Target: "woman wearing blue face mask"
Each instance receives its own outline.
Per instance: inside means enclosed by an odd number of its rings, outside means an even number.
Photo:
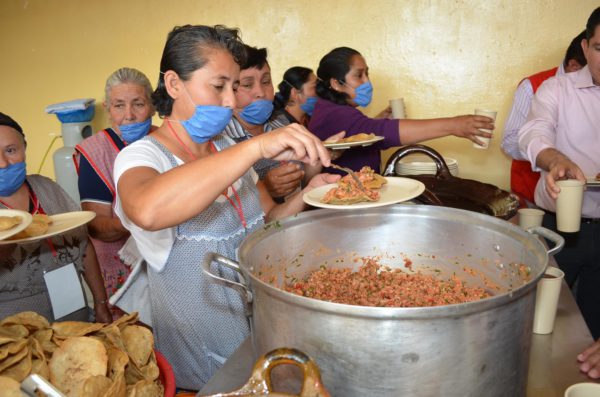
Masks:
[[[284,73],[282,82],[278,86],[279,91],[275,94],[273,120],[282,125],[287,125],[291,123],[296,123],[307,126],[314,109],[317,100],[316,91],[316,76],[310,68],[296,66],[289,69]]]
[[[153,102],[164,123],[148,136],[124,148],[117,158],[114,171],[117,193],[116,213],[130,232],[145,261],[156,346],[173,366],[179,388],[199,390],[204,384],[250,333],[241,296],[229,288],[216,284],[204,276],[199,266],[208,252],[216,252],[233,258],[246,234],[263,227],[265,222],[294,214],[304,209],[302,194],[317,186],[337,180],[339,176],[317,175],[306,188],[280,205],[275,204],[252,167],[261,157],[281,161],[298,160],[313,165],[320,163],[329,164],[329,154],[317,138],[297,123],[238,143],[221,133],[230,120],[236,105],[235,91],[239,83],[240,67],[246,55],[237,31],[220,26],[213,27],[188,25],[175,28],[168,36],[161,61],[158,86],[153,94]],[[236,273],[216,263],[214,269],[229,278],[236,279]]]
[[[274,89],[271,76],[271,70],[267,60],[267,50],[244,45],[247,56],[246,61],[241,65],[240,78],[240,84],[236,93],[237,106],[234,110],[234,115],[225,130],[226,134],[237,143],[290,124],[273,118],[274,100]],[[286,197],[307,183],[311,177],[320,172],[320,167],[309,167],[296,163],[284,163],[270,159],[263,159],[254,164],[254,169],[267,188],[271,196],[281,202]]]
[[[113,72],[106,81],[104,106],[107,112],[111,126],[86,139],[77,146],[74,158],[79,174],[79,191],[82,209],[96,212],[97,216],[89,225],[88,229],[99,259],[106,290],[109,297],[122,286],[129,272],[129,268],[121,261],[118,253],[130,235],[113,211],[115,199],[115,185],[113,179],[113,166],[117,155],[124,147],[147,135],[151,128],[151,120],[154,110],[151,100],[152,87],[146,76],[136,69],[123,67]],[[116,319],[121,313],[117,308],[112,308]]]
[[[367,63],[362,55],[357,51],[347,47],[340,47],[331,51],[321,59],[317,73],[318,78],[316,90],[318,98],[308,129],[323,140],[340,131],[346,131],[346,137],[360,133],[372,133],[386,137],[383,141],[368,147],[346,150],[337,161],[338,164],[357,170],[366,165],[376,170],[380,170],[381,150],[396,146],[412,144],[431,139],[451,135],[469,139],[474,142],[478,142],[477,137],[490,137],[490,134],[479,131],[480,128],[494,129],[492,120],[486,117],[469,115],[426,120],[389,119],[390,113],[388,108],[376,118],[368,118],[357,108],[369,106],[372,98],[373,88],[369,79]]]
[[[0,245],[0,319],[24,311],[33,311],[45,317],[50,321],[56,321],[44,275],[72,265],[79,275],[83,274],[94,296],[94,308],[97,321],[102,322],[112,321],[106,301],[105,290],[93,247],[88,244],[85,227],[81,227],[43,240],[17,244]],[[52,215],[79,210],[79,206],[53,181],[40,175],[26,175],[26,142],[23,130],[17,122],[7,115],[0,113],[0,208],[26,211],[33,215],[38,214]],[[89,321],[90,314],[86,306],[60,319],[69,320]],[[65,286],[81,291],[82,286],[78,280]]]

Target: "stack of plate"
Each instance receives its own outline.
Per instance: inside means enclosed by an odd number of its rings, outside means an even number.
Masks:
[[[403,158],[396,163],[396,175],[412,175],[431,174],[435,174],[437,170],[435,162],[430,156],[411,155]],[[458,176],[458,163],[456,159],[443,157],[450,171],[453,176]]]

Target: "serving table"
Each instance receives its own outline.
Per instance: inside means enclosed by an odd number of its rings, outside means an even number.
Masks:
[[[567,387],[575,383],[590,381],[578,368],[576,356],[588,346],[594,342],[570,290],[563,280],[554,331],[552,334],[544,335],[532,334],[527,392],[526,397],[562,397]],[[245,384],[250,375],[253,364],[256,359],[252,347],[251,339],[247,338],[214,376],[207,383],[200,391],[199,395],[207,395],[236,390]],[[553,256],[549,260],[549,266],[557,266]],[[336,391],[330,390],[334,396]]]

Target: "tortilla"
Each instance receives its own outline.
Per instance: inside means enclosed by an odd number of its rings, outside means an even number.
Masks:
[[[0,231],[3,231],[8,230],[18,225],[22,222],[22,218],[19,216],[0,216]]]

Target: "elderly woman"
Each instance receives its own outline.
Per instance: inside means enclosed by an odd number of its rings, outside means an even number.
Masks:
[[[287,125],[292,123],[296,123],[307,126],[314,109],[317,100],[316,91],[316,87],[317,77],[311,69],[299,66],[295,66],[288,69],[283,75],[283,79],[278,86],[279,91],[275,94],[274,105],[274,110],[272,118],[273,122],[282,125]]]
[[[97,321],[108,322],[111,318],[106,302],[106,296],[93,246],[87,244],[87,235],[85,227],[79,227],[63,234],[53,236],[43,240],[18,244],[0,245],[0,318],[23,311],[34,311],[46,317],[51,321],[55,320],[44,275],[67,266],[74,266],[80,278],[82,271],[94,297],[94,308]],[[7,115],[0,113],[0,208],[22,210],[34,214],[42,214],[51,215],[80,210],[78,206],[54,181],[39,175],[26,175],[25,151],[26,142],[22,127]],[[88,321],[89,312],[85,307],[60,319]],[[78,280],[73,288],[81,290],[81,286]]]
[[[164,122],[158,129],[145,138],[125,148],[117,158],[114,171],[117,188],[116,212],[132,235],[146,262],[153,326],[157,349],[172,363],[179,388],[199,389],[215,372],[249,334],[249,326],[241,297],[237,292],[214,282],[203,274],[199,265],[210,251],[235,258],[238,247],[246,234],[262,228],[265,222],[292,215],[304,209],[301,192],[279,205],[275,204],[252,168],[259,159],[298,160],[315,166],[319,163],[329,164],[328,152],[316,137],[296,123],[236,144],[221,132],[229,122],[236,107],[235,91],[239,83],[240,65],[244,63],[245,52],[237,31],[220,26],[211,27],[185,25],[170,32],[162,55],[158,85],[153,95],[153,102]],[[331,175],[318,175],[311,180],[304,192],[327,183],[335,182],[339,177]],[[214,263],[212,269],[225,277],[236,279],[236,272]]]
[[[126,146],[145,136],[151,129],[151,118],[154,112],[151,100],[152,87],[147,77],[137,69],[123,67],[113,72],[106,81],[104,106],[107,111],[111,126],[86,139],[77,146],[75,159],[79,174],[78,185],[82,208],[97,213],[96,217],[88,226],[90,237],[97,254],[107,294],[109,298],[123,283],[130,269],[122,263],[118,253],[128,238],[129,234],[113,211],[115,200],[115,184],[113,180],[113,166],[118,153]]]
[[[355,170],[367,165],[376,171],[380,169],[381,155],[380,151],[391,147],[416,143],[435,138],[453,135],[481,143],[476,137],[492,137],[489,133],[482,132],[478,129],[494,129],[493,120],[483,116],[464,115],[455,117],[424,120],[390,119],[390,110],[386,109],[375,118],[368,117],[356,108],[368,106],[371,102],[373,90],[369,77],[369,70],[365,58],[356,50],[346,47],[338,47],[327,54],[321,59],[317,72],[318,79],[316,88],[318,99],[308,127],[311,132],[323,139],[339,131],[346,131],[346,137],[362,133],[374,133],[386,138],[382,141],[369,147],[347,150],[342,154],[337,163]]]

